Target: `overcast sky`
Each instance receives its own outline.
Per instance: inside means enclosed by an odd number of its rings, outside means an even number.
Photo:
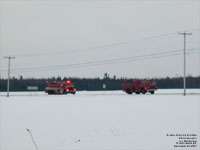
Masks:
[[[187,75],[191,75],[196,76],[200,75],[200,0],[176,0],[164,2],[167,0],[156,0],[152,1],[146,0],[141,1],[137,0],[130,1],[126,0],[85,0],[81,1],[77,0],[72,1],[50,0],[21,0],[19,1],[1,0],[0,33],[0,71],[2,78],[7,78],[8,60],[3,58],[5,56],[15,56],[15,59],[11,61],[11,75],[17,77],[21,75],[25,77],[51,77],[55,76],[68,77],[102,77],[106,71],[111,76],[121,77],[121,76],[142,78],[147,77],[167,77],[183,76],[183,55],[181,54],[183,49],[183,35],[179,35],[178,32],[185,31],[192,32],[192,35],[187,35],[187,47],[188,51],[187,58]]]

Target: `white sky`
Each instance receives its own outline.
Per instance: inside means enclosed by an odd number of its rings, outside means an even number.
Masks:
[[[151,77],[182,76],[183,72],[183,55],[176,55],[168,57],[137,60],[132,59],[127,62],[120,62],[115,59],[121,59],[131,57],[148,55],[183,49],[183,36],[178,34],[179,31],[185,31],[192,32],[193,35],[187,36],[187,49],[196,49],[187,55],[187,75],[191,75],[195,76],[200,75],[200,1],[196,0],[178,0],[164,2],[164,0],[146,1],[148,0],[139,1],[135,0],[131,1],[113,0],[88,0],[78,1],[80,0],[70,1],[44,0],[40,1],[26,0],[17,1],[1,0],[0,49],[0,64],[1,76],[7,78],[7,70],[8,60],[4,59],[3,56],[15,56],[15,59],[11,61],[12,76],[37,77],[70,76],[77,77],[103,77],[104,72],[108,72],[111,76],[115,75],[118,77],[124,76],[129,77]],[[110,64],[107,63],[102,65],[82,66],[80,64],[97,61],[112,60],[116,60]],[[51,66],[62,66],[65,65],[65,67],[55,69]],[[160,35],[170,34],[167,36],[161,36]],[[48,70],[42,68],[46,66]],[[158,36],[157,38],[148,38]],[[39,70],[30,70],[34,68]]]

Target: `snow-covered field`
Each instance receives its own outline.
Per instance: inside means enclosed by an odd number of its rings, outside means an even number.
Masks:
[[[54,150],[65,149],[69,150],[73,149],[84,150],[148,150],[199,150],[200,134],[200,90],[190,89],[187,96],[182,95],[183,89],[179,90],[158,90],[155,95],[128,95],[120,91],[111,91],[89,92],[85,91],[79,92],[75,95],[48,95],[43,92],[11,92],[9,98],[5,97],[6,93],[0,93],[0,150],[32,150],[36,149],[29,133],[26,129],[29,128],[37,145],[39,150]],[[179,140],[179,136],[167,136],[167,134],[198,134],[198,142],[194,148],[173,148]]]

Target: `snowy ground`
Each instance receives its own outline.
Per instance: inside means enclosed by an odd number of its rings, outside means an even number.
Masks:
[[[186,90],[189,94],[185,96],[182,95],[183,90],[158,90],[155,95],[127,95],[121,91],[95,92],[86,92],[88,91],[79,92],[75,95],[48,95],[43,92],[12,92],[9,98],[5,97],[6,93],[0,93],[0,150],[34,150],[35,148],[29,133],[26,129],[29,128],[34,138],[39,150],[54,150],[65,149],[69,150],[73,149],[88,150],[151,150],[199,150],[200,128],[200,90]],[[177,136],[167,136],[167,134],[198,134],[198,142],[194,148],[173,148],[179,140]]]

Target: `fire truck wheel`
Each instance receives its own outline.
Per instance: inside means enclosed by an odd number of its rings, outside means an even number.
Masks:
[[[130,89],[129,89],[125,92],[128,94],[132,94],[132,93]]]
[[[154,94],[154,91],[149,92],[152,94]]]
[[[140,92],[136,92],[136,94],[140,94]]]
[[[52,92],[48,92],[48,96],[49,95],[55,94]]]
[[[141,90],[142,94],[145,94],[147,92],[143,89]]]

